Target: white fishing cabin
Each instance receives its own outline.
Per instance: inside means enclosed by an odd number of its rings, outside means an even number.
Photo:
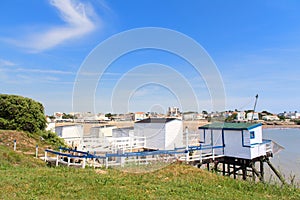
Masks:
[[[134,127],[134,132],[135,136],[144,137],[146,138],[146,147],[151,149],[166,150],[172,150],[177,147],[182,147],[183,145],[183,124],[182,120],[175,118],[148,118],[143,120],[135,122]]]
[[[215,153],[226,157],[230,157],[248,159],[253,159],[262,156],[267,155],[267,153],[272,152],[270,140],[263,140],[262,131],[262,124],[242,123],[213,123],[199,127],[200,137],[200,145],[206,146],[211,146],[215,149]]]

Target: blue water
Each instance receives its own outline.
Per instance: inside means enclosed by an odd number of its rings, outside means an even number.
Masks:
[[[270,139],[282,146],[284,147],[284,149],[278,153],[274,155],[274,157],[270,159],[274,166],[281,171],[285,178],[288,182],[292,179],[292,176],[295,176],[295,181],[299,187],[300,181],[300,129],[298,128],[293,128],[283,129],[275,128],[273,129],[264,129],[263,132],[263,138],[266,139]],[[271,173],[272,175],[272,172],[268,172]]]

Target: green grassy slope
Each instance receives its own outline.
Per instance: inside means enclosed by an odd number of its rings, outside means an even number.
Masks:
[[[0,170],[0,183],[1,187],[0,194],[0,199],[101,199],[300,199],[300,193],[297,189],[286,187],[282,188],[274,186],[260,184],[256,184],[243,181],[239,181],[217,175],[185,165],[174,164],[156,172],[143,174],[132,174],[114,170],[109,170],[99,173],[93,169],[77,169],[60,167],[56,168],[38,167],[40,168],[21,167],[3,170]]]

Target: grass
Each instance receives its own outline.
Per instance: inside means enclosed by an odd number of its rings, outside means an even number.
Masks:
[[[258,183],[251,183],[243,181],[234,180],[230,178],[219,176],[187,165],[173,164],[163,169],[155,172],[142,174],[135,174],[127,173],[116,170],[107,170],[106,173],[97,173],[97,170],[91,169],[79,169],[59,167],[55,168],[41,167],[36,168],[22,167],[0,170],[0,183],[1,187],[0,194],[0,199],[300,199],[300,194],[299,190],[291,187],[280,187]]]
[[[12,151],[12,146],[7,144],[14,137],[0,137],[2,141],[0,145],[0,199],[207,199],[300,199],[300,190],[289,186],[282,187],[273,185],[258,183],[248,182],[220,176],[197,168],[182,164],[171,164],[160,170],[148,173],[130,173],[114,169],[100,170],[89,168],[84,169],[61,167],[47,167],[45,163],[35,158],[30,154],[24,154],[23,149],[27,151],[31,150],[34,151],[35,144],[28,144],[20,142],[20,150],[16,152]],[[19,140],[23,138],[24,141],[31,138],[25,138],[28,136],[20,136]],[[27,140],[33,143],[33,140]]]

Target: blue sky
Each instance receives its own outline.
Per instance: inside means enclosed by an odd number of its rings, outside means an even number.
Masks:
[[[29,0],[3,0],[0,4],[0,93],[17,94],[35,99],[43,103],[48,114],[57,111],[72,112],[72,96],[74,81],[82,63],[88,54],[100,43],[111,36],[120,32],[135,28],[148,27],[161,27],[171,29],[187,35],[203,46],[214,61],[219,70],[223,80],[226,93],[226,109],[249,109],[253,107],[255,94],[259,93],[258,110],[267,110],[272,112],[293,111],[299,111],[300,89],[300,1],[292,1],[187,1],[164,0],[144,1],[133,0],[125,1],[118,0],[108,1],[43,0],[39,1]],[[188,63],[172,54],[154,50],[144,50],[130,53],[117,60],[107,69],[106,73],[99,82],[95,95],[96,102],[95,107],[97,112],[111,112],[110,96],[123,75],[135,67],[147,63],[160,63],[170,66],[189,81],[196,94],[199,104],[199,110],[212,110],[210,95],[203,80]],[[132,95],[128,102],[128,111],[147,111],[152,110],[165,111],[168,106],[180,106],[180,102],[170,90],[159,85],[153,84],[139,87]],[[132,80],[142,78],[141,74],[132,75]],[[169,77],[165,76],[166,80],[174,81]],[[193,106],[185,109],[194,110]]]

